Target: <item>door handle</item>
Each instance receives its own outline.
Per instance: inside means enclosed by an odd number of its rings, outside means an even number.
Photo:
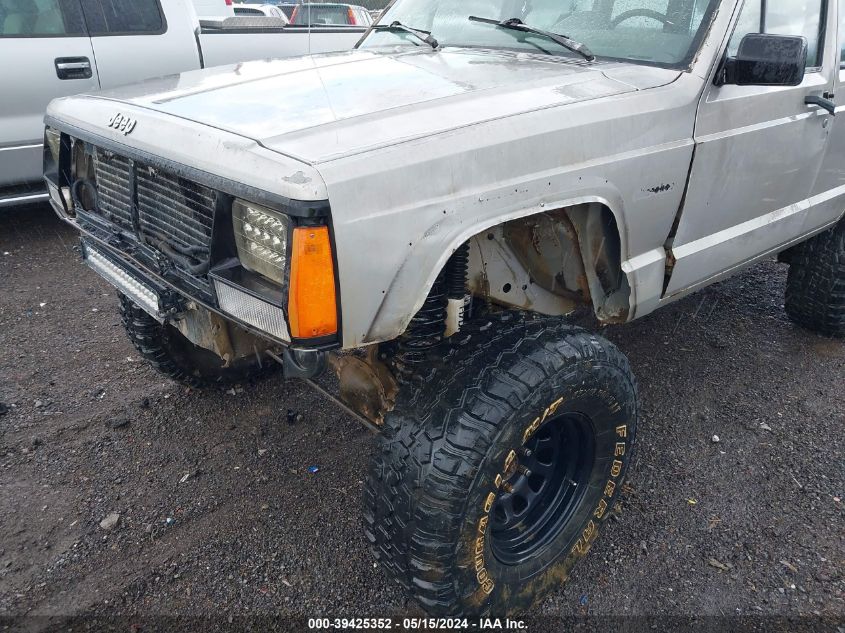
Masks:
[[[64,57],[55,59],[56,74],[60,80],[88,79],[92,77],[92,69],[90,61],[87,57]]]
[[[806,96],[804,102],[807,105],[813,105],[822,108],[828,112],[831,116],[835,116],[835,112],[836,104],[827,97],[833,97],[833,93],[825,93],[824,96],[814,95]]]

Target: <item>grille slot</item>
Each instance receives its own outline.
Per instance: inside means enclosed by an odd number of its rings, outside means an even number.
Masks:
[[[172,283],[208,300],[211,291],[207,275],[214,215],[217,201],[217,191],[180,176],[176,172],[128,159],[101,148],[95,148],[93,154],[98,199],[95,213],[135,237],[131,255],[147,266],[156,269]]]
[[[203,249],[206,257],[211,240],[215,203],[215,192],[208,188],[160,169],[138,165],[136,175],[138,216],[141,233],[144,237],[154,241],[164,237],[169,241],[190,249]]]
[[[126,158],[98,149],[94,155],[94,163],[99,206],[100,213],[106,218],[124,228],[133,229],[132,214],[132,196],[130,188],[130,161]]]

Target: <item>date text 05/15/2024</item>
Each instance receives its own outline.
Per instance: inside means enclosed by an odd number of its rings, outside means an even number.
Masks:
[[[308,618],[308,629],[317,631],[340,630],[388,630],[392,629],[437,631],[454,630],[526,630],[526,625],[523,620],[504,618],[480,618],[476,619],[462,618],[404,618],[400,621],[389,618]]]

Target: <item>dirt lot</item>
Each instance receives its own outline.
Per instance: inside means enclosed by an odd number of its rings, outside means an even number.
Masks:
[[[418,613],[373,563],[360,532],[359,499],[370,446],[369,433],[306,385],[272,380],[231,392],[194,393],[161,378],[138,359],[119,323],[115,293],[79,261],[74,234],[43,207],[0,211],[0,533],[0,616],[91,614],[109,616],[287,614],[292,616],[381,617]],[[640,382],[643,407],[637,460],[630,475],[622,515],[611,524],[569,584],[539,606],[538,614],[714,616],[737,615],[809,616],[820,613],[845,622],[845,439],[845,343],[823,339],[792,326],[781,309],[786,267],[771,261],[628,326],[604,331],[629,355]],[[98,525],[110,512],[121,515],[110,532]],[[288,410],[302,415],[289,424]]]

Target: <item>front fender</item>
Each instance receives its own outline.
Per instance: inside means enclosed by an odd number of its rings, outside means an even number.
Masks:
[[[602,203],[613,212],[620,234],[622,267],[632,291],[629,319],[645,313],[660,301],[665,260],[664,244],[680,204],[692,156],[695,103],[700,86],[699,79],[686,75],[682,79],[663,87],[528,113],[399,143],[381,149],[316,165],[327,187],[332,210],[341,290],[344,348],[352,348],[394,339],[401,334],[422,304],[437,275],[455,249],[471,237],[507,221],[571,205],[592,202]]]

